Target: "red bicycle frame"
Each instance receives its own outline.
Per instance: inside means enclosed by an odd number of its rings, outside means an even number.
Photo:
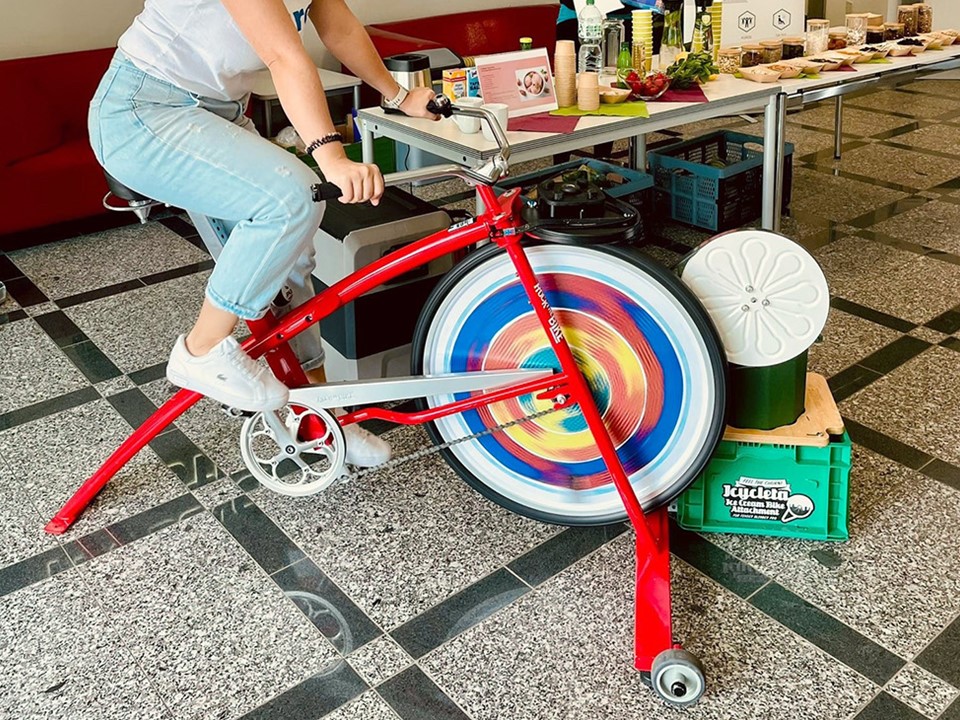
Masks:
[[[524,223],[520,216],[519,188],[497,197],[489,185],[476,186],[486,211],[475,221],[434,234],[387,255],[339,281],[308,302],[279,319],[270,316],[248,323],[252,334],[241,347],[254,358],[265,356],[276,376],[292,388],[304,386],[308,380],[288,344],[289,339],[370,290],[438,258],[488,239],[503,247],[514,264],[519,279],[559,361],[561,371],[549,377],[520,383],[426,410],[408,413],[374,407],[353,412],[339,418],[344,425],[375,417],[399,424],[420,424],[469,409],[538,391],[551,398],[561,393],[569,398],[555,401],[558,406],[577,403],[622,500],[636,535],[637,569],[635,667],[649,673],[655,655],[674,646],[671,628],[670,578],[667,516],[664,508],[645,517],[588,386],[521,245]],[[45,528],[49,534],[63,534],[108,481],[148,443],[203,397],[198,393],[181,389],[136,429],[66,503]]]

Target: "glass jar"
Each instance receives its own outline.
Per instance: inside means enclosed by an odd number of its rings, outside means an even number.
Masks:
[[[900,5],[897,9],[897,22],[904,24],[904,32],[906,36],[913,36],[917,34],[918,28],[918,23],[919,11],[917,5]]]
[[[741,48],[726,48],[719,50],[718,61],[718,67],[720,72],[726,74],[736,74],[741,68]]]
[[[790,38],[784,38],[782,56],[784,60],[799,58],[803,57],[805,53],[805,40],[801,37],[792,37]]]
[[[846,30],[842,31],[829,32],[828,41],[827,50],[837,50],[846,48],[848,44],[847,36],[848,37]]]
[[[868,16],[865,14],[846,14],[847,40],[848,45],[853,46],[863,45],[866,39],[866,35]]]
[[[880,26],[868,26],[866,34],[866,43],[869,45],[874,46],[884,42],[884,28],[881,24]]]
[[[741,68],[747,68],[757,66],[763,62],[763,49],[761,45],[757,44],[742,45]]]
[[[914,5],[918,11],[917,32],[923,34],[932,32],[933,24],[933,7],[926,3],[918,3]]]
[[[807,53],[810,55],[815,55],[826,51],[829,39],[829,34],[830,22],[825,19],[812,19],[807,21]]]
[[[783,53],[783,42],[779,40],[769,40],[760,42],[763,55],[763,63],[768,64],[781,62]]]
[[[884,41],[895,41],[905,37],[904,30],[904,23],[884,23]]]
[[[664,27],[659,57],[659,67],[662,72],[673,65],[679,55],[685,51],[683,36],[682,15],[683,4],[682,0],[664,0]]]

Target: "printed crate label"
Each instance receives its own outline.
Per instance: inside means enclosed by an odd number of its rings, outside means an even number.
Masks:
[[[815,504],[808,495],[793,492],[788,481],[784,479],[765,479],[742,476],[734,484],[724,483],[722,487],[722,496],[732,518],[780,522],[784,524],[810,517],[815,509]]]

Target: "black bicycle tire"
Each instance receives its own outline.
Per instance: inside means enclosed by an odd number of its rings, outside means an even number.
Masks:
[[[705,309],[685,285],[670,271],[633,248],[617,245],[590,245],[591,249],[616,256],[640,268],[678,300],[703,339],[716,392],[716,400],[706,438],[685,474],[676,480],[652,502],[644,506],[644,511],[649,512],[669,503],[688,487],[707,465],[722,437],[725,426],[727,364],[719,336]],[[431,323],[446,296],[467,276],[504,251],[492,243],[467,256],[443,277],[427,300],[417,322],[411,347],[411,370],[414,375],[422,374],[426,343]],[[626,514],[595,519],[575,517],[545,512],[518,502],[497,492],[466,468],[449,448],[439,451],[446,462],[467,484],[486,498],[515,513],[538,521],[567,526],[597,526],[620,522],[626,519]],[[432,442],[439,445],[446,441],[433,422],[428,422],[426,430]],[[421,410],[429,407],[426,398],[418,398],[417,405]],[[547,243],[523,241],[525,247]]]

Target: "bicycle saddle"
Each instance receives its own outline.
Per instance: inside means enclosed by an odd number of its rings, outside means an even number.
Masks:
[[[130,202],[137,202],[152,201],[152,199],[142,195],[124,185],[105,170],[103,170],[109,190],[115,196],[123,200]]]

